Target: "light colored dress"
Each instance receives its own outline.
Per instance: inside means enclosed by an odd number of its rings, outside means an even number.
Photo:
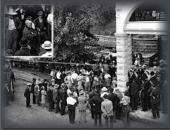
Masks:
[[[47,94],[45,90],[41,90],[41,104],[44,105],[45,105],[46,101],[46,96]]]

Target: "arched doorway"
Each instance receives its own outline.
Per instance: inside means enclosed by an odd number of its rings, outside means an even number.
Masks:
[[[163,20],[162,21],[159,17],[156,21],[156,18],[154,19],[148,17],[145,19],[140,19],[138,20],[134,19],[138,15],[135,15],[133,14],[137,12],[135,11],[141,9],[141,7],[143,7],[143,3],[139,2],[128,3],[122,2],[124,3],[119,2],[117,3],[116,4],[116,34],[115,32],[116,40],[117,60],[117,85],[121,92],[122,90],[122,92],[126,91],[126,84],[128,80],[128,71],[131,67],[132,63],[132,40],[134,35],[145,35],[162,36],[166,36],[167,34],[166,25],[167,27],[167,21]],[[154,10],[149,10],[154,12],[155,13],[155,8],[150,8]],[[158,10],[156,10],[156,12],[161,12]],[[146,8],[142,8],[142,9],[146,9]],[[165,15],[164,18],[166,17]]]

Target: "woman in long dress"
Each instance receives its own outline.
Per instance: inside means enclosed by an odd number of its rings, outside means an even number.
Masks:
[[[46,96],[47,94],[45,90],[45,87],[43,85],[41,92],[41,103],[43,107],[45,107],[46,101]]]

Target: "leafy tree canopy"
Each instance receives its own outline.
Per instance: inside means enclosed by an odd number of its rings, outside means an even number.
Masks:
[[[84,6],[76,5],[69,5],[61,6],[59,5],[55,7],[54,16],[54,52],[56,59],[56,60],[60,61],[71,62],[86,62],[96,58],[95,57],[93,53],[93,49],[88,48],[87,46],[92,46],[97,45],[97,43],[98,39],[90,32],[90,28],[96,25],[100,25],[104,26],[109,22],[114,19],[115,15],[114,16],[115,10],[114,12],[112,8],[105,8],[101,5],[82,5]]]

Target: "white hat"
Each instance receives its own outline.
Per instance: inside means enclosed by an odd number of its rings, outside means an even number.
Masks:
[[[12,8],[9,8],[9,10],[7,14],[10,15],[17,15],[16,11]]]
[[[50,41],[46,41],[42,44],[42,48],[47,49],[52,49],[52,45]]]
[[[105,87],[104,86],[101,90],[101,91],[106,92],[108,89]]]
[[[111,78],[110,74],[106,74],[105,73],[104,78],[107,79]]]

